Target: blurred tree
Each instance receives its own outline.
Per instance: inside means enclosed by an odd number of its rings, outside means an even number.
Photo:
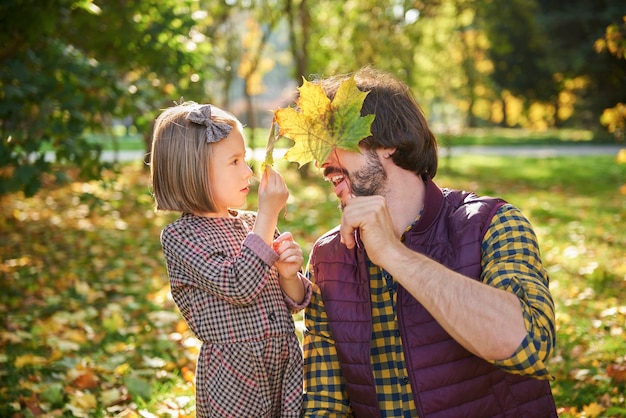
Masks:
[[[410,84],[414,75],[414,52],[419,42],[420,32],[417,23],[421,16],[429,13],[439,1],[422,2],[395,0],[374,0],[348,1],[322,0],[313,4],[308,2],[309,12],[303,15],[312,17],[303,21],[311,24],[306,49],[308,53],[308,76],[314,74],[323,76],[337,73],[354,71],[360,67],[370,65],[393,72]]]
[[[241,13],[245,30],[241,35],[241,47],[242,53],[237,72],[244,83],[243,94],[246,104],[247,127],[252,128],[249,135],[250,144],[255,145],[255,128],[257,128],[256,111],[253,104],[253,97],[265,93],[264,75],[274,67],[274,61],[271,57],[271,51],[270,38],[276,29],[283,15],[276,0],[261,0],[257,2],[252,2],[251,6]]]
[[[626,15],[623,15],[621,24],[612,24],[607,27],[604,36],[596,41],[594,45],[595,49],[598,53],[608,53],[622,60],[626,59]],[[614,107],[604,109],[600,118],[601,124],[607,127],[608,131],[612,134],[619,140],[624,140],[626,137],[626,100],[618,102]]]
[[[309,73],[309,46],[311,30],[311,16],[309,8],[309,2],[306,0],[285,0],[285,13],[288,23],[288,27],[291,53],[293,57],[295,67],[294,70],[294,77],[299,86],[303,77],[307,77]]]
[[[620,23],[624,14],[624,0],[579,0],[564,2],[557,0],[536,0],[540,7],[537,14],[537,22],[545,29],[548,52],[546,60],[549,69],[559,84],[560,97],[559,106],[559,124],[562,125],[566,116],[570,116],[570,124],[588,128],[599,128],[599,116],[604,109],[626,100],[626,61],[611,54],[597,54],[594,49],[595,42],[604,35],[607,26]],[[563,111],[566,104],[572,108],[568,113]]]
[[[0,71],[0,195],[21,190],[27,195],[33,195],[41,186],[44,173],[53,174],[58,181],[64,177],[67,167],[77,167],[83,178],[96,178],[105,165],[99,160],[100,146],[89,142],[84,133],[107,130],[112,118],[133,115],[140,131],[149,131],[149,126],[159,108],[181,98],[205,100],[203,84],[212,76],[205,63],[211,52],[211,30],[227,17],[230,8],[222,4],[202,8],[194,0],[144,0],[137,2],[111,1],[98,5],[90,0],[18,0],[0,4],[0,58],[3,64]],[[46,159],[46,150],[54,153],[54,165]]]
[[[415,25],[420,34],[416,38],[419,42],[414,48],[415,74],[412,78],[414,87],[420,101],[429,115],[433,129],[438,132],[447,133],[458,129],[460,125],[475,125],[476,106],[480,100],[493,100],[488,95],[489,89],[486,85],[491,67],[486,55],[487,39],[477,25],[474,0],[442,0],[435,8],[431,8],[429,15],[421,17]]]
[[[422,106],[443,125],[461,113],[467,119],[458,126],[501,121],[511,112],[494,104],[525,101],[527,111],[534,103],[552,100],[553,123],[569,119],[583,126],[597,125],[602,111],[625,101],[626,60],[609,53],[596,54],[593,47],[608,25],[619,23],[623,13],[623,0],[577,0],[565,3],[558,0],[385,0],[253,0],[241,1],[179,0],[99,1],[95,0],[18,0],[0,2],[0,195],[18,190],[31,195],[41,187],[44,172],[62,180],[68,167],[77,167],[84,177],[97,177],[102,169],[99,145],[89,142],[87,134],[109,129],[112,120],[129,116],[150,145],[152,122],[158,110],[180,100],[209,101],[230,108],[233,92],[244,91],[248,98],[247,125],[256,126],[251,98],[263,95],[271,70],[292,65],[295,84],[300,86],[302,78],[353,71],[364,65],[373,65],[396,74],[414,88]],[[281,48],[292,53],[290,65],[280,56]],[[511,121],[528,127],[528,120]],[[46,159],[46,151],[51,151],[55,159]]]
[[[477,2],[477,12],[480,26],[485,32],[489,41],[487,52],[493,67],[490,76],[494,90],[499,98],[502,106],[502,126],[507,126],[507,102],[506,95],[512,94],[523,99],[526,112],[531,103],[539,101],[547,102],[554,101],[557,94],[556,87],[547,64],[547,57],[548,53],[545,36],[536,20],[537,5],[535,0],[484,0]]]

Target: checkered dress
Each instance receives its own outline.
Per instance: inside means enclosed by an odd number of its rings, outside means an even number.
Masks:
[[[310,298],[311,284],[303,277],[307,292],[306,300],[299,305],[284,295],[279,285],[277,269],[272,266],[279,256],[257,235],[251,233],[257,214],[240,210],[235,218],[208,218],[185,214],[162,230],[161,240],[169,275],[173,298],[192,331],[203,343],[197,362],[196,379],[196,413],[198,417],[299,417],[302,395],[302,355],[291,312],[304,308]]]

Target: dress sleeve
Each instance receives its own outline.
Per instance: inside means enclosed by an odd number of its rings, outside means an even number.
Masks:
[[[352,416],[352,413],[333,339],[330,332],[328,321],[319,288],[315,283],[311,272],[308,273],[312,283],[312,293],[310,302],[306,308],[304,317],[305,327],[303,344],[304,362],[304,378],[303,417],[341,417]]]
[[[219,245],[212,245],[212,236],[200,236],[195,232],[188,232],[183,228],[170,227],[164,229],[161,235],[161,241],[172,287],[185,286],[193,286],[201,289],[225,300],[234,305],[246,305],[252,303],[261,291],[270,277],[270,266],[277,260],[278,255],[255,234],[249,234],[242,242],[241,249],[236,255],[230,254]]]
[[[297,273],[304,287],[304,292],[305,294],[302,302],[298,303],[286,294],[284,294],[284,299],[286,303],[289,310],[293,313],[298,312],[304,309],[310,302],[312,295],[312,287],[311,283],[303,273]]]
[[[494,216],[482,242],[482,271],[481,280],[486,284],[513,293],[519,298],[527,331],[527,335],[513,355],[507,359],[494,361],[492,363],[511,373],[532,376],[541,379],[552,379],[545,364],[553,353],[555,342],[555,310],[553,300],[549,290],[549,280],[548,275],[542,264],[536,236],[529,221],[518,209],[511,205],[504,205]]]

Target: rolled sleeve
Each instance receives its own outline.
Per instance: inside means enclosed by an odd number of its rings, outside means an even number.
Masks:
[[[492,363],[511,373],[532,376],[541,379],[553,379],[546,368],[546,362],[553,353],[555,342],[555,314],[554,303],[549,290],[549,280],[548,275],[542,264],[536,236],[529,222],[518,209],[510,205],[504,205],[495,215],[483,241],[482,250],[482,259],[483,271],[481,279],[484,283],[514,294],[519,298],[527,333],[526,337],[512,356],[507,359],[494,361]]]

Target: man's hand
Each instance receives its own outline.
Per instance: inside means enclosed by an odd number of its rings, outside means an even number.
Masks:
[[[353,248],[356,244],[355,232],[358,230],[362,241],[367,251],[370,260],[376,264],[383,266],[386,252],[391,251],[396,244],[400,243],[399,238],[396,236],[385,198],[381,196],[357,196],[349,199],[346,203],[344,209],[340,228],[341,240],[349,249]]]

